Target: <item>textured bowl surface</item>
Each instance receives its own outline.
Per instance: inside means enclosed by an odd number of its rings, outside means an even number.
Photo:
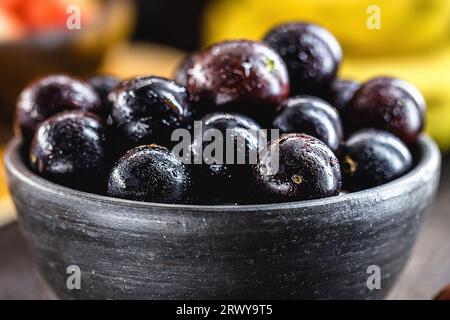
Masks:
[[[377,188],[327,199],[281,204],[241,206],[191,206],[142,203],[109,198],[68,189],[51,183],[35,175],[25,166],[19,153],[20,143],[16,140],[11,143],[5,157],[10,189],[18,211],[20,223],[45,278],[61,298],[196,299],[241,298],[272,299],[300,298],[375,299],[384,297],[405,265],[425,215],[432,203],[438,184],[440,169],[440,154],[434,143],[427,137],[421,137],[417,166],[408,174],[395,181]],[[81,271],[81,290],[67,288],[67,267],[77,265]],[[372,265],[379,266],[381,274],[381,289],[368,290],[368,268]]]

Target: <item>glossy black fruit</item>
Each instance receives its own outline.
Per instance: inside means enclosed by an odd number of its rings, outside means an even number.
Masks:
[[[111,118],[114,137],[118,147],[122,152],[140,145],[156,143],[166,146],[171,145],[171,134],[175,129],[187,126],[190,119],[190,108],[187,94],[185,89],[172,81],[163,78],[155,77],[141,77],[122,82],[117,88],[113,90],[109,96],[112,103]]]
[[[55,115],[40,124],[38,128],[30,149],[30,164],[33,170],[43,177],[47,179],[63,185],[89,191],[99,191],[98,187],[105,184],[104,170],[108,151],[104,123],[99,117],[89,112],[77,111],[67,111]]]
[[[272,47],[283,59],[288,69],[291,85],[291,95],[306,94],[317,95],[330,85],[335,78],[342,59],[342,51],[340,45],[333,35],[323,28],[313,24],[301,23],[289,23],[274,28],[264,37],[264,41]]]
[[[202,134],[195,136],[191,147],[193,163],[191,166],[193,178],[192,195],[193,200],[198,203],[211,204],[246,203],[253,201],[250,197],[252,172],[251,163],[256,164],[259,141],[259,126],[249,118],[237,114],[215,113],[206,116],[202,119],[203,127]],[[214,152],[209,152],[214,141],[219,142]],[[215,136],[213,129],[220,135],[220,139]]]
[[[349,104],[356,92],[361,86],[358,82],[350,80],[339,80],[334,81],[327,92],[324,97],[330,104],[338,110],[341,116],[345,117],[346,110],[348,109]]]
[[[190,180],[188,169],[172,152],[165,148],[157,145],[147,145],[137,147],[129,151],[115,164],[109,176],[108,185],[108,195],[114,197],[132,200],[163,203],[182,203],[186,201]]]
[[[18,100],[16,111],[16,117],[17,125],[26,143],[31,140],[39,124],[53,115],[62,111],[71,110],[82,110],[97,113],[101,110],[101,103],[99,97],[90,85],[75,79],[62,75],[55,75],[40,79],[30,84],[21,94]]]
[[[91,86],[97,93],[101,100],[101,110],[99,114],[105,119],[109,116],[111,109],[112,105],[108,98],[109,93],[114,89],[120,84],[120,80],[116,77],[108,75],[98,75],[88,80],[88,82]]]
[[[203,50],[195,55],[193,66],[186,75],[188,91],[200,115],[218,111],[243,113],[258,120],[270,117],[276,108],[289,94],[289,79],[285,65],[277,53],[265,44],[249,41],[230,41],[217,44]]]
[[[341,161],[344,185],[345,190],[357,191],[381,185],[391,181],[405,174],[412,168],[413,162],[411,154],[406,145],[399,139],[390,133],[373,129],[358,132],[351,136],[345,144]]]
[[[254,169],[255,183],[262,202],[286,202],[303,200],[324,198],[339,195],[341,188],[341,175],[339,161],[331,150],[323,143],[319,140],[311,136],[303,134],[286,134],[279,139],[271,142],[268,148],[262,155]]]
[[[347,115],[348,122],[353,131],[363,128],[374,128],[391,132],[407,144],[414,144],[424,127],[425,111],[426,107],[424,98],[416,88],[407,82],[395,78],[379,77],[368,81],[356,92],[350,104]]]
[[[341,121],[338,113],[336,109],[323,100],[319,98],[307,96],[298,96],[289,99],[280,105],[277,111],[277,115],[273,122],[273,127],[280,130],[280,133],[304,133],[317,138],[326,144],[333,152],[337,152],[343,139],[343,133]]]

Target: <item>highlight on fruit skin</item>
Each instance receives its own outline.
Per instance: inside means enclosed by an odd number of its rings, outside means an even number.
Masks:
[[[302,94],[320,95],[320,93],[326,90],[335,79],[341,63],[343,55],[341,47],[336,38],[327,30],[316,24],[300,22],[292,22],[279,25],[268,31],[262,40],[275,50],[281,57],[285,63],[289,74],[291,89],[291,96]]]
[[[337,153],[344,138],[342,125],[340,117],[336,109],[325,101],[319,98],[310,96],[297,96],[288,99],[279,106],[275,117],[272,124],[274,128],[279,129],[281,134],[294,133],[304,133],[319,139],[327,145],[333,152]]]
[[[183,203],[187,200],[190,181],[190,175],[187,168],[171,151],[164,147],[155,144],[136,147],[129,151],[116,162],[109,175],[107,195],[124,199],[140,201],[168,203]]]
[[[345,190],[354,192],[382,185],[400,177],[410,171],[413,166],[413,158],[411,153],[406,145],[402,141],[392,134],[387,132],[373,129],[366,129],[355,133],[349,137],[343,146],[341,156],[341,168]]]
[[[111,105],[111,110],[109,119],[111,123],[111,132],[115,140],[117,151],[122,154],[128,150],[138,146],[156,143],[166,146],[170,145],[172,132],[179,128],[184,128],[188,125],[191,115],[191,108],[187,93],[185,88],[168,79],[154,76],[147,77],[138,77],[123,81],[108,95]]]
[[[270,118],[278,105],[290,95],[290,82],[286,67],[280,56],[266,44],[260,42],[243,40],[219,42],[200,51],[191,57],[194,61],[188,60],[180,66],[177,76],[178,81],[186,84],[186,88],[197,114],[201,116],[210,113],[219,111],[228,112],[237,112],[256,118]]]
[[[258,163],[254,167],[254,186],[260,201],[268,203],[288,202],[306,200],[325,198],[339,195],[342,183],[339,162],[333,152],[322,142],[316,138],[305,134],[294,133],[283,135],[278,139],[271,142],[266,150],[260,155]]]
[[[29,151],[29,159],[31,168],[37,173],[48,180],[70,187],[93,192],[101,192],[103,173],[107,164],[108,146],[106,127],[101,118],[89,112],[79,111],[64,111],[53,116],[41,123],[38,127]]]
[[[70,110],[82,110],[97,113],[101,111],[101,103],[100,98],[91,86],[84,81],[65,75],[51,75],[40,78],[33,81],[24,89],[18,98],[16,108],[16,126],[25,142],[30,142],[39,124],[50,117],[60,112]]]
[[[374,128],[387,131],[392,133],[409,145],[415,144],[420,134],[423,130],[425,124],[426,102],[419,90],[409,83],[400,79],[391,77],[375,77],[365,82],[355,93],[350,103],[346,114],[346,118],[351,130],[355,131],[359,129],[370,128]]]

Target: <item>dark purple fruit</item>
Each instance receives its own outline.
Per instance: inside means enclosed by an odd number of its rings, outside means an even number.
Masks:
[[[194,65],[194,63],[196,59],[196,55],[194,54],[188,54],[182,61],[175,72],[174,77],[174,81],[178,84],[184,87],[187,87],[188,83],[188,77],[191,72]]]
[[[330,85],[335,78],[342,59],[342,51],[340,45],[333,35],[321,27],[313,24],[303,23],[291,23],[278,26],[273,29],[264,37],[264,41],[276,51],[283,59],[288,69],[291,85],[291,95],[306,94],[317,95]]]
[[[190,116],[190,110],[188,96],[185,89],[172,81],[163,78],[155,77],[141,77],[122,82],[117,88],[112,91],[109,97],[112,103],[111,118],[115,140],[120,150],[124,151],[140,145],[157,143],[166,146],[171,145],[171,135],[174,130],[182,127],[187,126]]]
[[[311,136],[304,134],[286,134],[279,139],[271,142],[267,150],[262,153],[258,163],[254,168],[255,184],[258,189],[260,197],[264,202],[286,202],[303,200],[324,198],[339,195],[341,188],[341,175],[339,161],[331,150],[323,143],[319,140]]]
[[[282,103],[278,109],[277,115],[273,122],[273,127],[280,130],[280,133],[304,133],[319,139],[327,145],[333,152],[337,152],[343,139],[343,133],[341,121],[338,113],[336,109],[323,100],[319,98],[307,96],[298,96],[289,99]]]
[[[249,193],[252,175],[251,161],[256,164],[259,139],[259,126],[251,119],[237,114],[215,113],[206,116],[202,119],[203,127],[202,135],[195,136],[191,148],[193,160],[192,171],[193,178],[192,197],[198,203],[216,204],[237,203],[244,203],[250,200]],[[222,149],[218,149],[210,155],[207,148],[216,139],[211,136],[211,130],[216,130],[220,133],[223,140]],[[227,147],[227,141],[232,143]],[[222,151],[222,156],[216,151]]]
[[[125,199],[140,201],[164,203],[182,203],[186,201],[190,180],[188,169],[173,153],[166,148],[156,145],[147,145],[137,147],[129,151],[121,158],[117,162],[110,173],[108,183],[108,195],[114,197]]]
[[[416,88],[405,81],[393,78],[383,77],[379,77],[368,81],[356,92],[350,104],[347,115],[348,123],[353,131],[363,128],[374,128],[391,132],[407,144],[414,144],[424,127],[425,111],[426,107],[424,98]]]
[[[53,115],[62,111],[71,110],[82,110],[97,113],[100,111],[101,104],[99,96],[96,93],[88,84],[64,75],[49,76],[33,82],[22,92],[18,100],[16,111],[16,120],[22,136],[26,142],[31,140],[39,124]]]
[[[66,186],[88,191],[97,191],[99,186],[104,183],[104,169],[107,158],[107,146],[105,125],[99,117],[91,113],[82,111],[67,111],[55,115],[41,123],[37,130],[30,149],[30,165],[39,175],[49,180]]]
[[[116,77],[108,75],[99,75],[91,78],[88,82],[91,86],[97,93],[101,100],[101,109],[100,114],[105,120],[109,116],[111,109],[112,105],[108,98],[109,93],[114,89],[120,84],[120,80]]]
[[[324,98],[334,107],[338,110],[341,115],[344,116],[347,109],[353,97],[356,92],[361,86],[358,82],[350,80],[335,80],[331,85]]]
[[[345,189],[351,191],[358,191],[381,185],[389,182],[405,174],[412,168],[413,162],[411,154],[406,145],[399,139],[390,133],[372,129],[370,130],[364,130],[353,134],[345,144],[341,161],[344,185]]]
[[[230,41],[214,45],[196,54],[192,66],[187,73],[187,89],[200,115],[218,111],[241,113],[259,119],[265,119],[271,116],[276,108],[289,94],[289,80],[286,67],[278,54],[264,44],[250,41]]]

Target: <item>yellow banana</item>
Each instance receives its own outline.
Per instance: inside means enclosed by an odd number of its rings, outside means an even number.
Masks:
[[[208,44],[222,40],[242,38],[259,39],[268,29],[277,24],[293,20],[304,20],[321,24],[335,34],[349,54],[375,54],[400,53],[432,46],[449,34],[450,18],[450,0],[395,0],[395,4],[392,0],[262,0],[217,0],[212,2],[205,16],[204,40]],[[368,29],[368,22],[380,21],[380,29]],[[373,20],[378,12],[380,20]],[[371,28],[377,25],[370,24]]]

